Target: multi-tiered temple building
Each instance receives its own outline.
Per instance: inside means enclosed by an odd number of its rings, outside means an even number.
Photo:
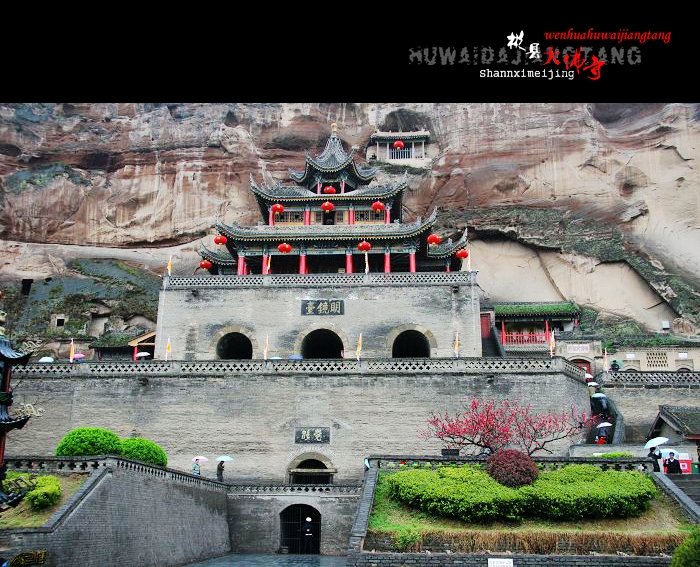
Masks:
[[[157,357],[164,358],[168,338],[172,352],[185,359],[236,359],[277,357],[332,358],[371,357],[480,357],[479,300],[474,288],[474,274],[460,269],[468,253],[465,233],[456,243],[432,233],[438,212],[404,223],[402,205],[406,182],[375,183],[376,169],[356,163],[352,152],[346,152],[334,128],[324,150],[316,158],[307,155],[303,171],[290,171],[291,184],[257,184],[251,176],[251,188],[264,219],[255,227],[216,223],[218,249],[203,247],[201,267],[212,277],[170,278],[163,290],[159,312]]]

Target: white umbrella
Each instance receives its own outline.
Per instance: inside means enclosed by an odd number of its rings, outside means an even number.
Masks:
[[[595,427],[599,428],[608,427],[610,427],[614,424],[607,422],[603,422],[599,424]]]
[[[657,438],[650,439],[644,446],[645,449],[648,449],[652,447],[656,447],[663,444],[667,443],[670,439],[663,437],[655,437]]]
[[[40,363],[52,363],[54,362],[54,358],[49,356],[43,356],[37,361]]]
[[[136,358],[142,358],[150,356],[150,354],[149,352],[141,351],[139,353],[138,351],[135,355]]]
[[[225,455],[221,455],[216,458],[215,461],[219,461],[230,462],[234,460],[231,456]]]
[[[592,380],[593,376],[593,375],[587,372],[585,373],[585,377],[586,379],[591,378]]]
[[[598,387],[599,385],[599,383],[592,381],[590,382],[588,382],[587,385],[588,386]]]
[[[591,395],[591,398],[606,398],[607,396],[605,394],[601,393],[596,393]]]
[[[201,456],[196,456],[192,458],[192,462],[195,462],[193,461],[197,460],[204,462],[207,462],[209,459],[206,457],[199,455]]]

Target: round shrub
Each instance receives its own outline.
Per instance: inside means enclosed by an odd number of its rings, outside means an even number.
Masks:
[[[118,435],[108,429],[89,427],[85,427],[72,430],[60,441],[56,449],[56,456],[90,456],[111,454],[116,455],[120,455],[120,439]]]
[[[522,452],[510,449],[503,449],[498,451],[489,457],[486,464],[486,470],[491,477],[501,484],[511,487],[518,487],[531,484],[537,479],[539,472],[536,465],[529,456]]]
[[[693,567],[700,564],[700,530],[694,529],[690,535],[685,539],[681,545],[676,548],[671,562],[669,567]]]
[[[167,466],[167,455],[163,449],[157,444],[147,439],[141,438],[127,438],[121,440],[121,455],[126,458],[132,459],[159,466]]]
[[[40,476],[36,479],[36,484],[35,488],[28,492],[25,497],[32,509],[37,510],[45,509],[54,505],[59,501],[61,494],[61,487],[57,477],[50,475]]]

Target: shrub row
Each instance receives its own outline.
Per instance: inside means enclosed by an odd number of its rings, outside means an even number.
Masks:
[[[637,515],[646,510],[657,493],[652,481],[642,473],[630,471],[604,471],[592,465],[569,465],[558,470],[542,473],[532,485],[512,489],[500,484],[483,471],[471,466],[453,467],[442,467],[435,470],[420,469],[399,471],[390,475],[387,480],[391,497],[430,514],[452,517],[468,522],[487,522],[501,520],[520,520],[525,517],[535,517],[559,520],[589,518],[626,517]]]
[[[27,473],[8,472],[2,486],[3,491],[9,491],[13,488],[11,485],[13,480],[20,478],[27,482],[31,481],[35,482],[35,487],[27,493],[24,498],[29,504],[32,509],[39,510],[52,506],[58,502],[61,496],[61,488],[59,480],[56,476],[50,475],[39,476]]]
[[[138,438],[130,438],[120,439],[117,434],[109,430],[101,428],[84,427],[72,430],[60,441],[56,449],[56,456],[89,456],[114,454],[160,466],[167,466],[167,455],[161,447],[148,439]]]

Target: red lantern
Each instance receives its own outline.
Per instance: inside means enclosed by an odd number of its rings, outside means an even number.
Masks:
[[[280,243],[277,248],[279,252],[285,254],[289,253],[292,249],[291,245],[287,243]]]
[[[272,212],[276,215],[283,213],[285,209],[283,205],[279,203],[275,203],[271,208]]]
[[[469,256],[469,252],[465,249],[459,249],[455,254],[456,257],[460,259],[465,259]]]
[[[337,192],[336,188],[330,185],[323,188],[323,193],[326,194],[336,194]]]
[[[227,237],[223,235],[219,235],[215,237],[214,238],[214,243],[218,245],[225,245],[227,242]]]
[[[358,249],[362,252],[368,252],[372,247],[371,243],[368,242],[363,240],[358,245]]]
[[[380,201],[376,201],[371,205],[371,209],[376,212],[382,211],[386,208],[384,204]]]
[[[437,234],[433,233],[434,234],[429,235],[427,239],[428,244],[431,245],[437,245],[441,243],[442,242],[442,238]]]
[[[206,259],[203,259],[199,264],[200,268],[204,269],[205,270],[210,270],[213,266],[212,262]]]
[[[330,212],[334,210],[335,208],[334,204],[329,201],[325,201],[327,202],[322,203],[321,208],[324,212]]]
[[[396,140],[393,144],[393,149],[397,150],[401,150],[404,149],[405,145],[403,141],[399,140]]]

